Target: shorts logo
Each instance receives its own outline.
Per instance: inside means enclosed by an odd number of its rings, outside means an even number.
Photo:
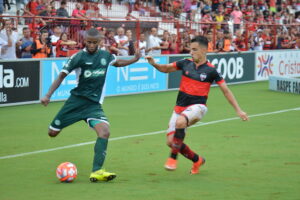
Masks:
[[[200,80],[203,81],[207,78],[207,74],[205,73],[201,73],[200,76]]]
[[[61,125],[61,121],[57,119],[57,120],[54,121],[54,124],[58,126]]]
[[[104,65],[104,67],[107,63],[106,59],[102,58],[101,61],[101,65]]]

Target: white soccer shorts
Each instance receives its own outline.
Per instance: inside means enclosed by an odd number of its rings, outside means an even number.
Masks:
[[[202,119],[204,117],[208,110],[206,106],[202,104],[195,104],[186,108],[184,111],[179,114],[174,111],[173,112],[169,122],[169,126],[167,131],[167,135],[173,134],[175,132],[175,128],[177,119],[180,115],[184,115],[189,121],[189,125],[193,124],[198,121]]]

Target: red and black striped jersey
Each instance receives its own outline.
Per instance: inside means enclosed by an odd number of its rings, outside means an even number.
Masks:
[[[199,66],[196,66],[192,59],[184,59],[173,63],[173,66],[178,70],[182,70],[182,76],[180,84],[179,92],[177,98],[175,109],[174,109],[176,113],[181,113],[187,107],[194,104],[206,104],[211,85],[214,81],[218,84],[225,82],[221,75],[216,70],[215,66],[208,62],[205,63]]]

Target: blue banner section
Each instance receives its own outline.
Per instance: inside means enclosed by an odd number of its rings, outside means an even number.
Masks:
[[[106,80],[105,96],[114,95],[146,92],[163,90],[167,90],[167,74],[159,72],[155,68],[148,64],[147,60],[141,58],[138,62],[126,67],[117,68],[112,66],[109,68]],[[41,60],[42,72],[42,97],[46,94],[51,85],[58,76],[63,67],[67,60]],[[74,71],[68,75],[57,90],[54,93],[51,98],[51,100],[63,100],[68,98],[70,94],[70,90],[77,86],[76,75]],[[155,62],[162,64],[167,64],[167,57],[155,57]]]
[[[43,79],[42,86],[42,96],[44,96],[47,92],[51,85],[58,76],[63,67],[67,60],[68,59],[64,60],[43,60],[41,61],[42,71],[42,81]],[[77,84],[76,79],[76,75],[74,71],[68,75],[57,90],[54,93],[51,98],[51,100],[63,100],[68,98],[70,94],[70,90],[74,88]]]
[[[126,67],[117,68],[115,67],[110,67],[106,79],[106,83],[105,94],[106,96],[113,95],[125,94],[136,93],[149,92],[153,91],[166,90],[167,88],[167,74],[158,71],[148,63],[146,59],[141,58],[138,62]],[[167,57],[154,57],[156,63],[163,64],[167,64]]]

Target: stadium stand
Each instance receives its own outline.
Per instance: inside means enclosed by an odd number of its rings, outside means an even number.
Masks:
[[[73,45],[69,52],[76,52],[74,48],[78,49],[83,47],[83,36],[86,29],[93,26],[99,28],[105,36],[106,31],[111,29],[115,36],[119,27],[132,31],[134,42],[138,41],[140,33],[144,33],[148,39],[151,28],[157,28],[159,38],[167,31],[169,36],[164,39],[171,45],[172,35],[176,35],[176,44],[179,48],[179,53],[186,53],[189,41],[193,36],[200,35],[204,35],[208,37],[210,41],[209,52],[238,51],[280,49],[299,49],[300,43],[300,0],[283,0],[279,1],[271,0],[264,1],[260,0],[182,0],[177,0],[173,1],[169,0],[151,1],[129,0],[120,1],[96,0],[71,1],[65,0],[59,1],[35,0],[31,0],[27,3],[21,0],[21,4],[3,8],[2,20],[12,19],[15,30],[21,39],[23,28],[29,27],[31,30],[31,36],[34,40],[38,37],[40,31],[46,29],[52,35],[54,26],[60,25],[63,32],[67,32],[70,38],[78,44],[75,48]],[[184,36],[188,32],[188,37]],[[55,42],[51,45],[55,46]]]

